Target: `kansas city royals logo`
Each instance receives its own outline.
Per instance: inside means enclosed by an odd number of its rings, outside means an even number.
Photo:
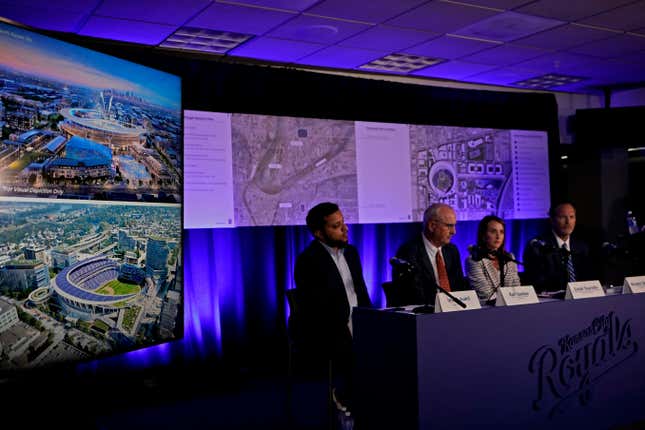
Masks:
[[[559,339],[556,345],[543,345],[534,352],[529,361],[529,372],[535,375],[537,384],[537,392],[532,406],[536,412],[548,410],[549,418],[563,411],[568,401],[573,400],[584,406],[588,404],[593,398],[592,388],[595,381],[604,376],[614,368],[637,353],[639,344],[632,339],[631,318],[623,321],[613,312],[593,319],[590,325],[575,333],[568,334]]]

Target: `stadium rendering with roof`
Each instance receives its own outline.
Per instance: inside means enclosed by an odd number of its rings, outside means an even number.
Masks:
[[[53,280],[53,288],[59,299],[59,303],[71,315],[84,320],[90,320],[100,316],[110,314],[123,308],[135,301],[141,294],[141,286],[134,284],[122,283],[117,279],[119,275],[119,267],[117,263],[105,257],[95,257],[77,263],[62,270]]]
[[[69,108],[60,110],[60,114],[66,119],[59,124],[60,128],[69,134],[83,137],[98,142],[111,145],[115,147],[128,146],[139,142],[146,129],[139,127],[132,127],[124,125],[117,121],[112,119],[107,119],[104,114],[96,110],[73,108]]]
[[[53,158],[44,163],[44,168],[48,175],[55,179],[62,178],[72,179],[75,178],[100,178],[112,176],[112,151],[106,146],[78,136],[73,136],[66,145],[65,152],[65,157]]]

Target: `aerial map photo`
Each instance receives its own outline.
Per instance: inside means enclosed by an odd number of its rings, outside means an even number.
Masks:
[[[456,208],[460,220],[479,219],[493,212],[500,214],[513,210],[513,193],[511,149],[511,130],[505,130],[436,126],[411,125],[410,129],[412,185],[417,191],[413,204],[414,220],[421,220],[423,212],[431,202],[443,202]]]
[[[237,114],[232,114],[233,171],[235,208],[235,224],[241,226],[280,225],[295,225],[304,224],[307,212],[313,205],[322,201],[333,201],[339,204],[347,222],[358,222],[356,164],[356,147],[353,121],[344,121]]]

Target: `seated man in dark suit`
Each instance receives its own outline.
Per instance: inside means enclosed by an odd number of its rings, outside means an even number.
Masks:
[[[449,242],[456,232],[456,214],[451,206],[440,203],[429,206],[424,213],[423,222],[423,231],[419,236],[403,244],[396,253],[396,257],[409,263],[415,268],[408,275],[398,267],[394,267],[393,278],[399,285],[401,301],[406,304],[434,304],[438,284],[448,291],[467,290],[468,286],[463,274],[461,259],[458,248]]]
[[[336,389],[336,396],[341,403],[346,404],[350,402],[351,372],[353,355],[352,346],[352,327],[351,318],[352,308],[357,306],[370,307],[371,303],[367,290],[357,249],[348,243],[348,230],[341,211],[336,204],[327,202],[318,204],[309,211],[306,219],[307,227],[315,238],[297,258],[295,268],[295,281],[300,303],[299,344],[310,353],[311,358],[317,358],[326,361],[331,359]]]
[[[523,283],[527,285],[533,285],[537,293],[565,290],[568,282],[581,281],[594,279],[588,244],[572,235],[576,225],[576,211],[573,205],[565,202],[552,207],[549,211],[551,230],[531,240],[525,247],[523,258],[525,270]]]

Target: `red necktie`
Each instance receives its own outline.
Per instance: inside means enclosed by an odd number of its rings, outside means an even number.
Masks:
[[[438,282],[440,287],[447,291],[451,291],[449,280],[445,264],[442,255],[440,248],[436,254],[436,261],[438,278]]]

